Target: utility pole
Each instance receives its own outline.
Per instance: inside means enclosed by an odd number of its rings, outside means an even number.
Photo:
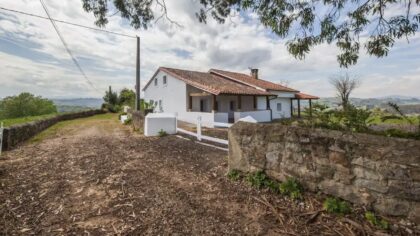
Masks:
[[[140,37],[136,36],[137,42],[137,50],[136,67],[136,87],[135,85],[136,91],[136,98],[135,109],[136,111],[140,111],[141,110],[140,101]]]

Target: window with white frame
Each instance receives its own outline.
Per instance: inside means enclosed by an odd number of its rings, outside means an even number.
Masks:
[[[156,77],[154,80],[154,85],[157,86],[158,84],[158,79]]]
[[[166,85],[167,83],[167,76],[163,76],[163,84]]]
[[[162,111],[163,111],[162,102],[162,100],[159,100],[159,110]]]
[[[277,103],[277,111],[282,111],[282,103]]]

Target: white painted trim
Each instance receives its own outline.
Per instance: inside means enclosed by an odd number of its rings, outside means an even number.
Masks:
[[[228,145],[228,140],[221,139],[208,136],[202,135],[201,134],[201,139],[209,141],[226,145]],[[178,132],[193,136],[197,138],[199,138],[198,137],[197,133],[189,131],[179,128],[177,128],[177,132]]]
[[[224,148],[209,144],[200,142],[194,142],[205,146],[206,146],[214,148],[228,152],[229,150],[228,148]],[[177,137],[184,140],[193,141],[189,139],[179,135],[174,135]]]

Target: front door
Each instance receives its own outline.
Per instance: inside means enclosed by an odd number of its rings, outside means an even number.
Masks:
[[[236,102],[234,101],[230,101],[229,106],[228,115],[229,123],[234,123],[234,112],[236,109]]]

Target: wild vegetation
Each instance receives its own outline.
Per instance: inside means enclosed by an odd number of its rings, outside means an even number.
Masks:
[[[7,97],[0,101],[0,119],[9,119],[27,117],[34,116],[38,116],[50,114],[57,113],[57,108],[51,100],[43,98],[40,96],[35,96],[32,94],[24,92],[16,96],[11,96]]]

